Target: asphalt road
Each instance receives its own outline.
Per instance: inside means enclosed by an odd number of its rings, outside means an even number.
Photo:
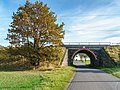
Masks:
[[[96,69],[88,68],[83,65],[85,64],[81,64],[82,66],[83,67],[78,67],[75,72],[75,74],[71,82],[70,83],[70,84],[67,89],[68,90],[120,90],[120,79],[104,72],[100,70]],[[77,64],[79,63],[77,62],[76,62]]]

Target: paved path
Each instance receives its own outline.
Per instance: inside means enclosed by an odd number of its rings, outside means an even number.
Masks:
[[[97,69],[85,68],[86,67],[82,68],[77,68],[74,76],[71,82],[70,81],[70,85],[69,85],[67,90],[120,90],[120,79],[117,78],[102,71]]]

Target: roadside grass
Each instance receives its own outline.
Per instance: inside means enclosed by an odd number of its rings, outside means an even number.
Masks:
[[[50,71],[43,71],[45,72],[37,71],[18,71],[0,72],[0,90],[64,90],[65,86],[66,86],[73,75],[75,69],[74,67],[70,67],[66,66],[68,67],[58,68],[57,69]]]
[[[102,70],[110,74],[112,74],[112,75],[117,77],[120,78],[120,68],[99,68]]]
[[[84,60],[81,62],[87,65],[88,65],[92,62],[89,60],[84,61],[86,60]]]

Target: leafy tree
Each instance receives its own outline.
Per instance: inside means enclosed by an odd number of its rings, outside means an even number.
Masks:
[[[46,3],[44,6],[43,2],[36,1],[35,3],[31,3],[27,0],[25,5],[19,7],[16,13],[13,13],[12,19],[13,17],[13,22],[11,23],[10,28],[8,31],[7,38],[12,46],[23,47],[27,48],[26,52],[27,51],[28,53],[26,54],[25,52],[24,56],[28,55],[27,56],[28,59],[29,57],[31,61],[35,61],[34,63],[40,64],[37,62],[39,62],[42,57],[43,56],[41,56],[43,52],[42,48],[49,45],[53,45],[54,46],[62,44],[62,40],[64,37],[64,33],[63,29],[64,23],[60,24],[60,25],[56,23],[57,19],[56,19],[57,17],[54,12],[50,11]]]
[[[81,61],[84,57],[85,61],[86,63],[86,60],[88,57],[86,54],[82,53],[79,54]]]

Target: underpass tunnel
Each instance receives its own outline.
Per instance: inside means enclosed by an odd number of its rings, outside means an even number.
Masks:
[[[72,57],[73,62],[72,60],[72,62],[74,66],[86,65],[90,65],[93,66],[96,60],[96,57],[94,53],[88,49],[84,50],[79,50],[74,53]]]
[[[82,63],[86,65],[92,64],[91,63],[90,57],[86,54],[82,53],[77,53],[79,54],[76,54],[73,60],[73,65],[77,66],[78,65],[82,64]]]

